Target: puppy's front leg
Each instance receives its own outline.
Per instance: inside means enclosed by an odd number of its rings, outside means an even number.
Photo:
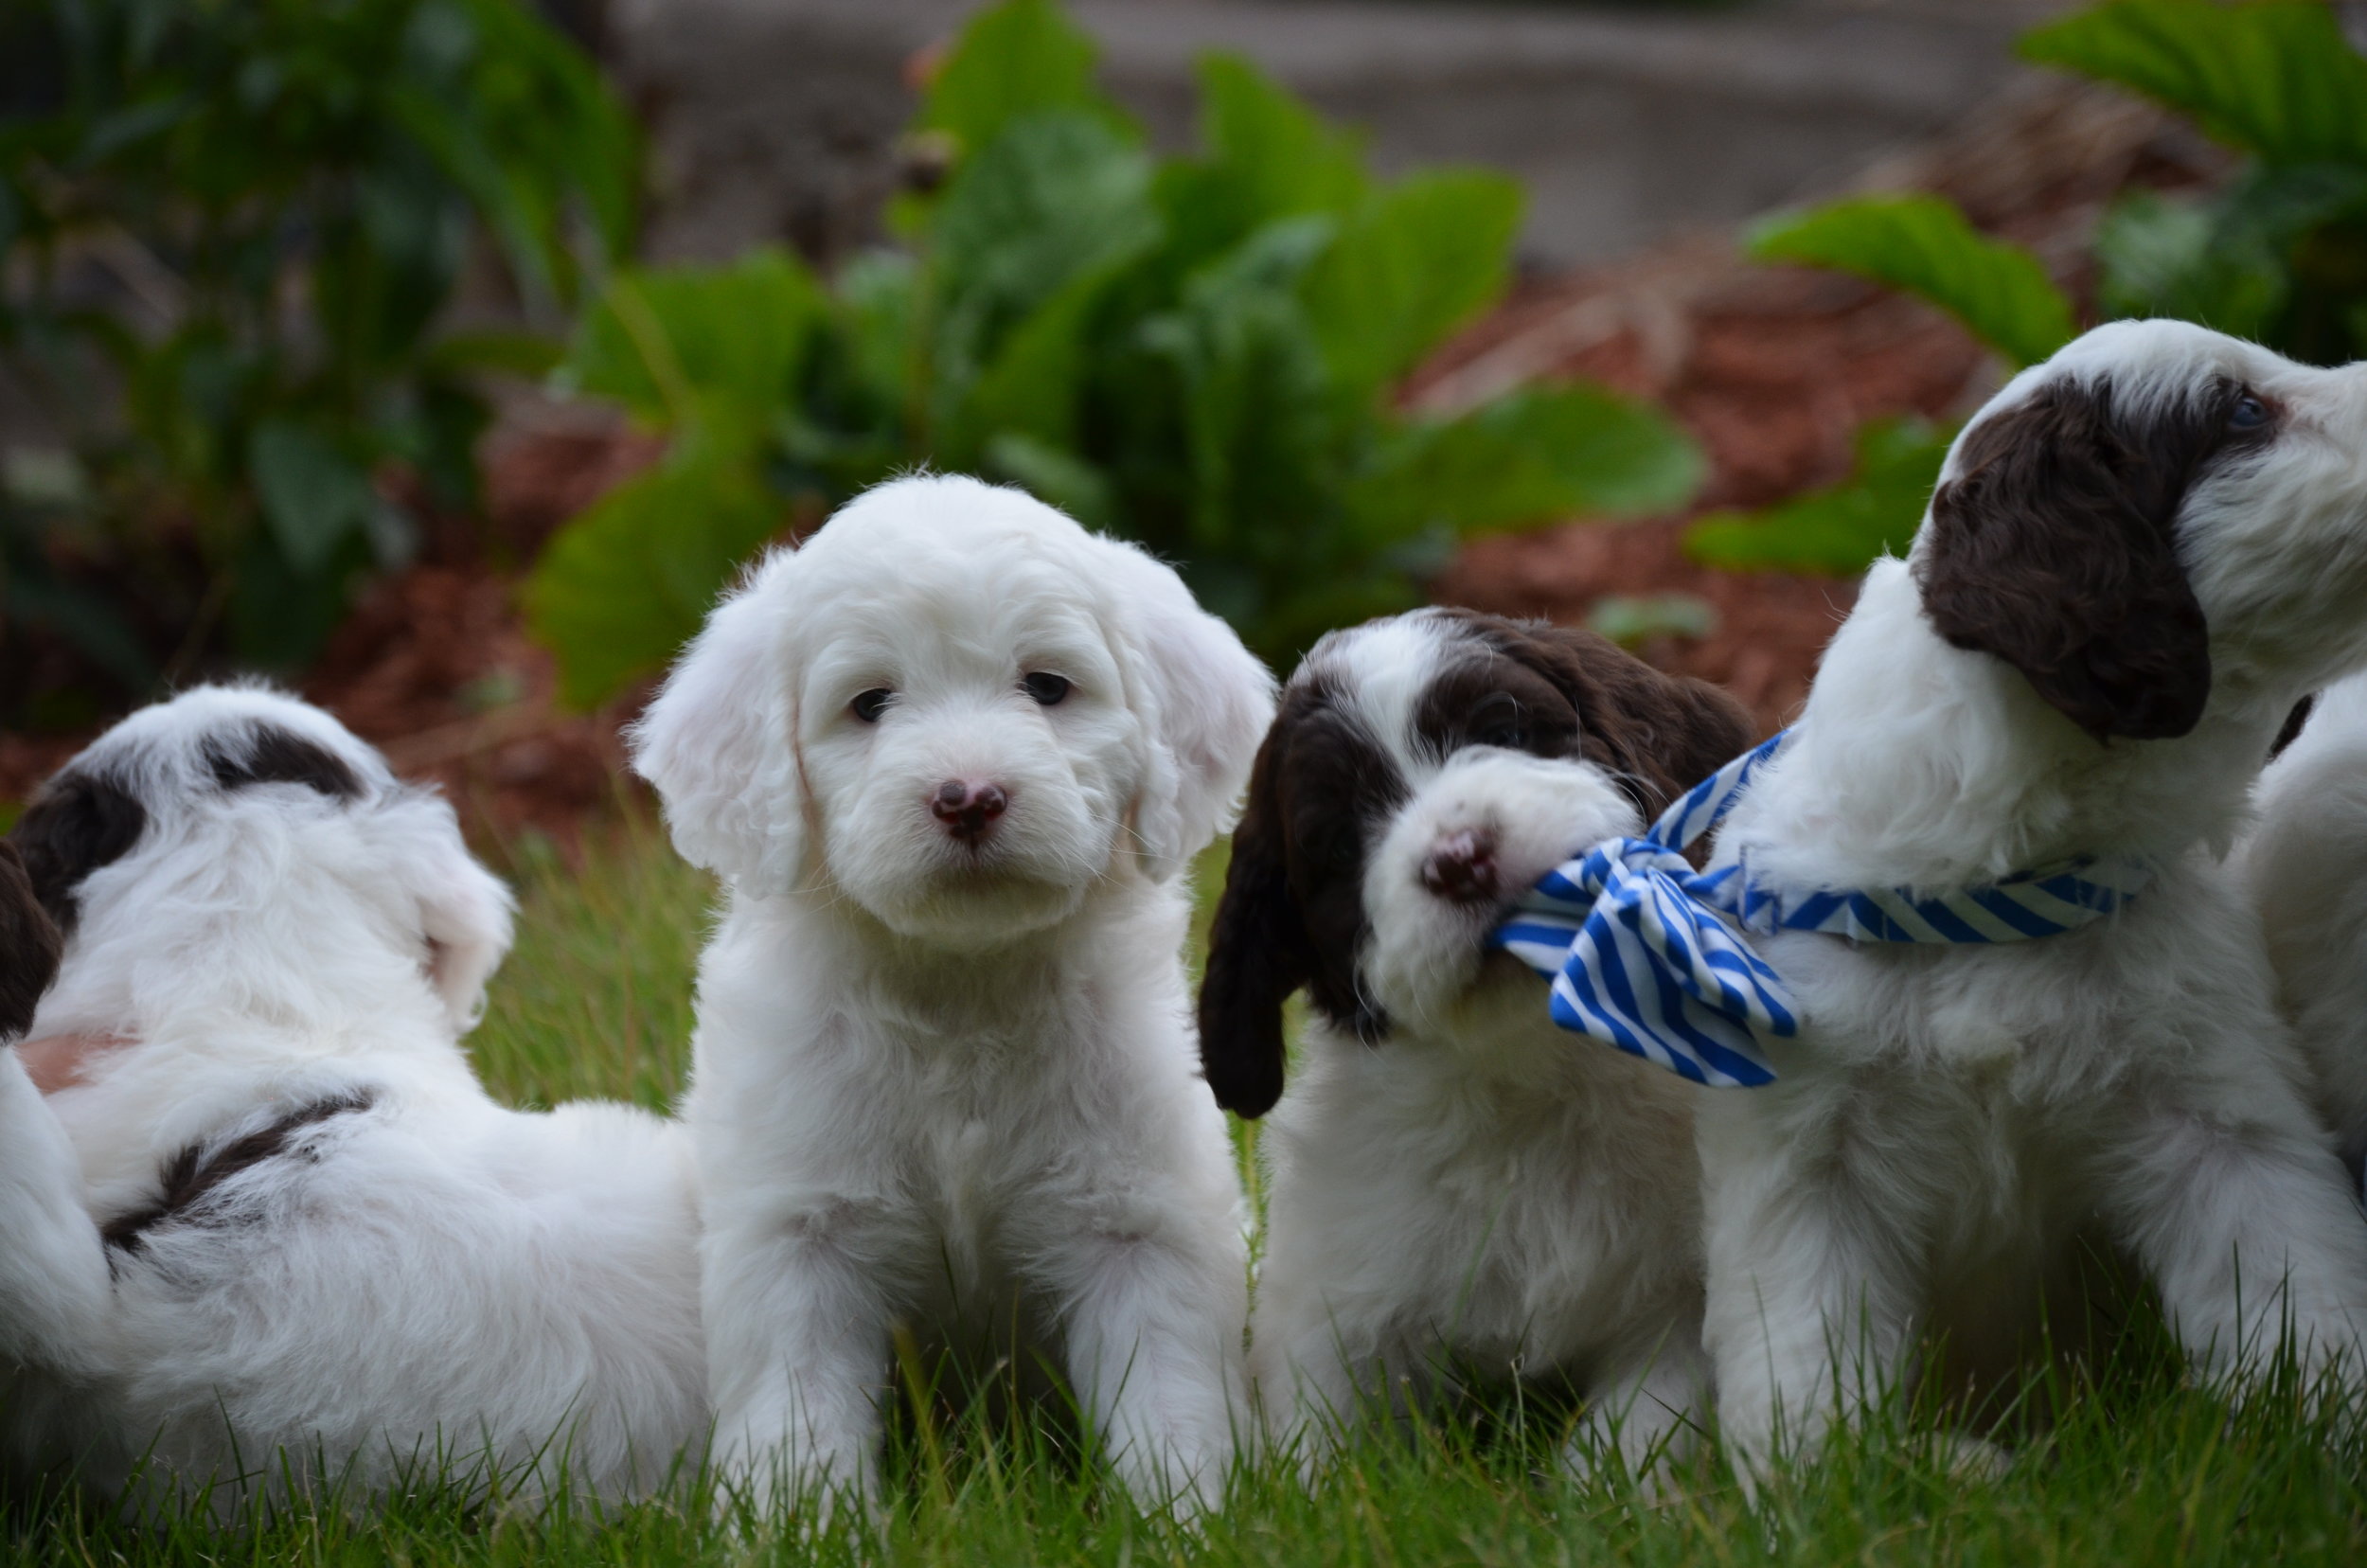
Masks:
[[[1248,1420],[1242,1345],[1247,1310],[1244,1255],[1220,1236],[1164,1233],[1120,1235],[1089,1227],[1057,1248],[1052,1272],[1068,1282],[1067,1347],[1070,1378],[1126,1486],[1143,1502],[1166,1500],[1181,1512],[1214,1506],[1221,1498],[1239,1424]]]
[[[2181,1343],[2196,1362],[2214,1371],[2244,1375],[2261,1372],[2287,1331],[2302,1367],[2314,1374],[2338,1359],[2351,1387],[2367,1385],[2367,1228],[2338,1160],[2286,1081],[2265,1069],[2244,1079],[2141,1111],[2112,1152],[2105,1196],[2125,1240],[2151,1274]]]
[[[1254,1381],[1266,1427],[1276,1444],[1311,1480],[1366,1415],[1414,1401],[1412,1381],[1418,1360],[1388,1316],[1388,1305],[1358,1294],[1344,1306],[1325,1298],[1303,1255],[1275,1250],[1285,1232],[1270,1221],[1268,1256],[1260,1279],[1251,1354]]]
[[[801,1216],[785,1222],[711,1228],[704,1241],[703,1304],[716,1419],[716,1467],[727,1493],[742,1488],[761,1512],[774,1513],[810,1504],[828,1508],[838,1495],[869,1492],[881,1439],[880,1400],[888,1363],[890,1310],[853,1226],[827,1216]]]
[[[0,1047],[0,1359],[36,1363],[71,1377],[97,1372],[97,1345],[113,1304],[111,1274],[101,1237],[84,1203],[80,1167],[73,1147],[13,1049]]]
[[[1835,1417],[1849,1418],[1900,1370],[1915,1327],[1916,1306],[1910,1285],[1913,1237],[1923,1218],[1913,1183],[1890,1180],[1878,1152],[1848,1134],[1823,1091],[1843,1087],[1797,1081],[1769,1088],[1717,1092],[1703,1098],[1698,1123],[1707,1228],[1707,1295],[1704,1339],[1713,1358],[1720,1427],[1749,1473],[1781,1446],[1803,1456],[1814,1452]]]
[[[1589,1450],[1615,1449],[1631,1477],[1656,1473],[1682,1452],[1692,1432],[1698,1431],[1708,1407],[1711,1375],[1708,1359],[1701,1347],[1700,1320],[1690,1318],[1672,1326],[1664,1341],[1640,1347],[1635,1355],[1609,1369],[1566,1452],[1564,1459],[1577,1469],[1591,1456]]]

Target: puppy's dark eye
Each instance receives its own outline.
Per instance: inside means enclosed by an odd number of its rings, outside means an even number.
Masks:
[[[895,694],[887,688],[874,688],[860,693],[850,701],[849,709],[855,718],[865,723],[876,723]]]
[[[1029,696],[1039,704],[1045,706],[1058,705],[1072,690],[1072,683],[1064,677],[1047,672],[1033,672],[1024,676],[1022,685]]]
[[[2268,424],[2271,419],[2270,411],[2263,401],[2249,394],[2240,397],[2234,405],[2228,418],[2228,424],[2231,429],[2244,431],[2258,429]]]
[[[1529,734],[1525,726],[1516,719],[1498,722],[1483,727],[1473,738],[1477,744],[1516,750],[1525,749],[1529,741]]]
[[[1515,750],[1526,750],[1530,738],[1527,717],[1519,701],[1507,695],[1498,694],[1483,704],[1473,716],[1468,735],[1469,744]]]

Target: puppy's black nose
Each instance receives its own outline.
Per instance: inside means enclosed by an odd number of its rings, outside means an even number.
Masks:
[[[933,813],[957,840],[971,844],[983,839],[1009,806],[1006,792],[995,783],[950,778],[939,785],[930,802]]]
[[[1482,830],[1462,830],[1447,836],[1434,845],[1419,873],[1424,887],[1436,897],[1457,903],[1493,902],[1499,896],[1498,871],[1494,857],[1496,845],[1493,835]]]

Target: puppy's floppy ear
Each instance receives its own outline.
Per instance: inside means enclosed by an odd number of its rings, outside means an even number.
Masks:
[[[396,879],[414,901],[418,932],[426,946],[428,973],[455,1033],[464,1033],[483,1016],[487,985],[512,944],[515,902],[509,889],[468,851],[451,805],[430,788],[405,786],[395,789],[372,810],[366,823],[374,840],[385,848]]]
[[[1750,748],[1755,731],[1749,712],[1738,699],[1722,687],[1700,679],[1653,671],[1659,678],[1660,712],[1654,722],[1654,752],[1665,780],[1664,804],[1671,803]]]
[[[786,592],[797,557],[791,551],[776,551],[711,613],[703,631],[682,654],[659,693],[629,733],[634,769],[658,790],[674,844],[686,860],[757,892],[782,892],[796,884],[803,851],[804,800],[791,733],[794,721],[785,624]]]
[[[60,930],[70,935],[80,921],[79,889],[92,873],[131,852],[147,830],[148,813],[142,803],[116,779],[101,774],[70,771],[52,777],[8,835],[18,849],[34,896]]]
[[[1735,697],[1708,682],[1659,670],[1590,630],[1557,626],[1525,626],[1520,630],[1537,650],[1530,661],[1558,685],[1580,715],[1579,755],[1611,772],[1648,819],[1748,748],[1753,732],[1749,713]]]
[[[15,845],[0,839],[0,1042],[21,1036],[30,1028],[41,997],[55,978],[63,948],[62,935],[36,896]]]
[[[1274,1105],[1282,1091],[1285,1062],[1283,1010],[1285,1000],[1311,975],[1308,936],[1289,884],[1284,850],[1288,826],[1281,788],[1287,732],[1276,725],[1256,755],[1246,807],[1235,831],[1224,888],[1211,926],[1206,967],[1199,997],[1200,1046],[1204,1077],[1220,1107],[1255,1118]]]
[[[2109,385],[2056,382],[1967,432],[1956,456],[1956,476],[1939,485],[1915,552],[1916,573],[1926,613],[1940,634],[1956,647],[1993,654],[2019,669],[2040,697],[2096,739],[2171,738],[2187,734],[2201,719],[2212,681],[2207,624],[2176,552],[2175,519],[2197,472],[2224,440],[2225,414],[2210,398],[2118,420]]]
[[[1133,812],[1133,827],[1153,877],[1174,876],[1226,825],[1274,709],[1273,677],[1222,620],[1201,610],[1175,571],[1131,546],[1107,540],[1112,580],[1122,585],[1124,601],[1114,634],[1130,655],[1131,699],[1148,727],[1149,756]]]

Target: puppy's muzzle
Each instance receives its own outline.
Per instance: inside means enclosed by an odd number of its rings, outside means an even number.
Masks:
[[[974,846],[983,842],[1008,809],[1008,794],[1003,787],[990,781],[947,779],[938,786],[930,802],[932,812],[956,841]]]
[[[1464,829],[1444,836],[1433,846],[1420,867],[1420,879],[1425,889],[1437,898],[1458,904],[1492,903],[1500,899],[1502,882],[1496,858],[1497,845],[1493,834],[1485,830]]]

